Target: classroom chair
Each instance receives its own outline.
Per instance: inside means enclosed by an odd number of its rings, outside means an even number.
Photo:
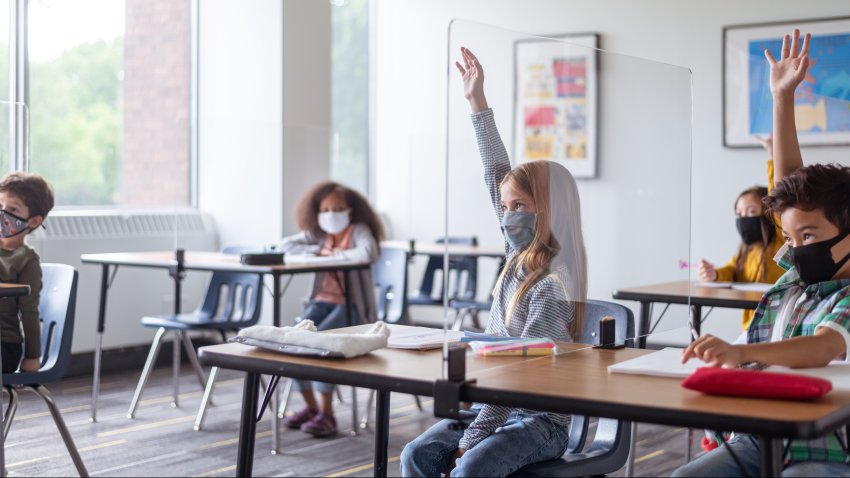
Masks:
[[[604,475],[619,470],[628,461],[632,439],[632,426],[631,422],[605,418],[598,418],[596,432],[592,442],[585,451],[585,445],[588,437],[589,417],[573,414],[566,453],[561,458],[528,465],[515,472],[512,476],[522,476],[537,477],[550,476],[571,477]],[[584,321],[581,343],[591,345],[599,345],[599,321],[606,316],[614,317],[616,343],[623,343],[634,335],[634,318],[631,310],[619,304],[605,301],[587,300],[585,304]]]
[[[383,247],[379,258],[372,267],[373,277],[377,290],[377,319],[387,323],[408,325],[407,302],[406,294],[408,278],[408,270],[407,263],[408,255],[407,250],[396,248]],[[369,422],[376,392],[371,390],[366,407],[366,411],[359,426],[364,429],[368,427]],[[418,409],[422,410],[421,402],[418,396],[414,396]]]
[[[39,302],[39,315],[41,319],[41,352],[42,364],[38,372],[23,372],[3,374],[3,384],[10,396],[9,404],[4,417],[3,438],[8,436],[17,408],[18,398],[17,391],[25,389],[31,390],[42,398],[47,406],[76,468],[80,476],[89,476],[86,468],[63,419],[60,411],[51,394],[44,384],[61,381],[70,365],[78,279],[78,273],[72,266],[63,264],[43,263],[41,267],[42,271],[42,289]]]
[[[193,331],[217,331],[226,342],[226,332],[234,332],[256,324],[260,317],[263,281],[261,274],[234,272],[213,272],[202,302],[194,312],[177,315],[173,314],[143,317],[141,322],[144,327],[153,327],[158,329],[151,347],[141,376],[126,417],[133,419],[142,393],[152,371],[161,346],[164,334],[169,331],[174,332],[175,337],[173,343],[174,350],[173,365],[175,372],[173,383],[173,406],[178,406],[178,377],[180,358],[180,344],[182,343],[201,385],[205,392],[201,407],[204,411],[212,390],[199,363],[188,332]],[[236,254],[244,250],[239,247],[229,247],[221,251],[226,254]],[[209,375],[214,383],[218,370],[214,368]]]
[[[467,317],[471,318],[473,327],[480,330],[483,329],[479,321],[479,312],[489,312],[493,303],[493,291],[504,267],[506,262],[503,256],[500,260],[487,301],[481,301],[475,300],[474,293],[472,299],[452,299],[449,303],[449,307],[453,308],[456,312],[451,329],[457,331],[461,330],[464,322]]]
[[[477,258],[473,256],[450,256],[448,270],[450,292],[448,296],[449,300],[463,300],[470,301],[475,299],[477,288]],[[444,299],[444,280],[439,280],[438,293],[434,295],[434,284],[437,273],[443,273],[444,258],[441,254],[436,256],[429,256],[420,286],[416,292],[408,297],[408,305],[426,305],[443,307]],[[436,239],[435,243],[442,244],[446,243],[477,246],[477,239],[474,235],[470,237],[452,237]],[[461,291],[461,283],[465,284]]]

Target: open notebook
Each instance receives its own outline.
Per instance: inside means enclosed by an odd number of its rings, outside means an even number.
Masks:
[[[711,288],[729,288],[744,291],[750,291],[764,293],[768,291],[774,285],[769,283],[737,282],[700,282],[695,284],[696,287]]]
[[[642,356],[615,364],[608,367],[609,373],[618,373],[648,375],[678,378],[684,378],[688,376],[700,367],[707,366],[703,361],[692,359],[685,364],[681,364],[681,353],[683,349],[669,347]],[[789,373],[821,378],[831,381],[833,385],[833,389],[850,391],[850,362],[840,361],[833,361],[827,367],[806,369],[793,369],[781,366],[769,366],[766,371],[778,373]]]

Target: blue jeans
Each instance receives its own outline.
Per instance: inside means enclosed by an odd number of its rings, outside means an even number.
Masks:
[[[677,469],[672,473],[671,477],[722,477],[743,476],[742,471],[735,462],[728,450],[724,449],[726,445],[722,445],[712,451]],[[810,477],[821,476],[850,477],[850,465],[842,463],[809,461],[790,464],[783,469],[781,477]],[[737,435],[728,443],[741,463],[747,476],[759,476],[760,470],[760,457],[758,441],[751,435]]]
[[[325,330],[339,328],[347,326],[347,322],[346,305],[315,301],[310,301],[305,308],[303,315],[300,320],[312,320],[318,330]],[[294,380],[293,385],[294,390],[301,391],[312,390],[315,385],[316,392],[323,393],[331,393],[336,385],[319,382],[313,382],[305,380]],[[352,303],[351,308],[353,317],[358,317],[356,307]]]
[[[544,413],[521,414],[514,410],[509,416],[504,425],[464,454],[456,463],[450,476],[506,476],[529,464],[557,458],[564,454],[568,440],[568,428],[555,424]],[[442,420],[404,447],[400,458],[401,474],[406,477],[439,476],[445,473],[463,435],[463,431],[450,428],[451,420]],[[462,413],[467,424],[477,416],[479,409],[473,408]]]

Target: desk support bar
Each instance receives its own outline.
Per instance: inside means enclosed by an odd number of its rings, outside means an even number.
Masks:
[[[465,380],[465,355],[467,350],[463,347],[457,346],[448,349],[448,356],[444,358],[447,379],[436,380],[434,384],[434,415],[437,417],[453,419],[456,421],[455,426],[459,429],[464,427],[460,419],[460,410],[461,394],[464,387],[476,380]]]
[[[241,417],[236,476],[239,477],[248,477],[252,476],[255,434],[256,432],[256,420],[257,404],[259,381],[260,374],[251,372],[247,372],[244,380],[243,403]]]
[[[374,465],[373,476],[380,478],[385,478],[387,475],[387,465],[388,457],[387,453],[389,434],[390,406],[390,392],[380,390],[377,391],[376,414],[375,442],[374,457]]]
[[[94,366],[93,375],[92,397],[90,421],[96,423],[97,405],[99,394],[102,352],[102,340],[105,328],[105,317],[107,301],[107,293],[111,282],[109,278],[110,264],[102,264],[102,271],[100,293],[98,318],[95,342]],[[118,266],[116,265],[114,270],[117,273]]]
[[[780,476],[782,469],[782,440],[780,439],[759,436],[759,444],[761,461],[760,466],[760,475],[764,477],[773,477]]]

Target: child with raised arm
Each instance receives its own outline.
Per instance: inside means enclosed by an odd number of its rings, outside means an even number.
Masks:
[[[484,72],[475,56],[464,47],[462,54],[464,63],[456,65],[463,77],[466,97],[472,109],[472,120],[484,169],[485,182],[505,239],[506,262],[493,292],[493,304],[486,329],[487,333],[516,337],[546,337],[569,342],[581,336],[583,305],[586,295],[586,259],[581,227],[579,196],[574,179],[567,169],[555,162],[539,161],[526,163],[513,170],[483,92]],[[402,476],[505,476],[529,464],[560,457],[566,449],[570,417],[566,415],[475,403],[464,421],[467,426],[464,430],[454,428],[451,420],[443,420],[404,447],[401,457]]]
[[[25,237],[41,225],[54,205],[54,196],[51,186],[38,174],[16,172],[6,175],[0,182],[0,281],[30,285],[30,295],[0,299],[0,334],[2,341],[2,373],[16,372],[20,363],[20,370],[26,372],[37,372],[41,364],[41,333],[39,311],[38,307],[42,282],[40,259],[37,253],[25,243]]]
[[[700,279],[705,282],[750,282],[775,283],[785,271],[772,259],[785,242],[780,229],[766,213],[762,200],[770,193],[773,181],[772,136],[758,138],[767,151],[770,158],[767,162],[767,171],[769,187],[755,186],[744,190],[735,200],[736,227],[742,240],[737,252],[727,264],[719,268],[705,260],[701,260],[699,268]],[[742,313],[742,329],[747,330],[754,315],[754,311],[745,309]]]
[[[774,135],[775,187],[764,203],[779,221],[789,249],[779,264],[789,269],[762,298],[747,333],[747,344],[733,345],[710,335],[699,337],[683,353],[683,362],[695,357],[715,366],[736,366],[751,362],[800,368],[825,366],[834,359],[850,360],[850,215],[850,168],[837,165],[813,165],[804,167],[797,139],[794,112],[794,92],[805,76],[809,65],[808,55],[810,36],[806,34],[801,47],[799,30],[794,30],[793,39],[786,35],[783,39],[780,61],[765,51],[771,70],[770,83],[774,101]],[[788,444],[782,476],[850,476],[849,456],[837,436],[831,434],[816,440],[795,440]],[[676,470],[672,476],[756,476],[759,472],[759,444],[751,435],[736,434],[726,445],[735,455],[719,448]]]
[[[311,253],[323,256],[333,256],[354,261],[373,262],[380,256],[379,243],[384,237],[384,229],[378,216],[365,197],[352,189],[334,182],[326,181],[316,185],[303,196],[296,210],[297,222],[301,232],[283,239],[281,249],[288,253]],[[311,294],[300,320],[312,320],[318,330],[324,330],[348,326],[344,276],[341,272],[316,273]],[[283,420],[286,426],[319,437],[335,435],[337,428],[333,408],[333,384],[296,380],[295,386],[305,400],[306,407]],[[352,275],[349,286],[354,316],[350,321],[351,325],[376,321],[374,289],[371,270],[364,270]],[[321,395],[321,404],[317,400],[313,391],[314,386]]]

